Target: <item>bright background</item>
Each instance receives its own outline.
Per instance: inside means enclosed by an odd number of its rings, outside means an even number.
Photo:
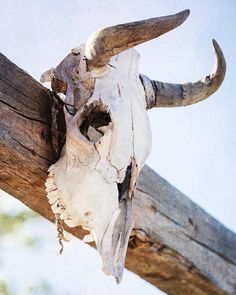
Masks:
[[[214,55],[210,39],[215,38],[223,50],[227,63],[227,72],[225,80],[219,91],[206,101],[186,108],[164,109],[154,109],[149,111],[153,135],[152,152],[147,162],[151,167],[198,204],[229,228],[236,231],[236,195],[235,191],[236,171],[236,46],[235,32],[236,28],[236,2],[232,0],[201,0],[197,1],[153,0],[86,1],[34,0],[1,1],[0,20],[0,50],[12,61],[39,80],[41,73],[57,64],[69,53],[70,49],[86,41],[91,32],[101,27],[158,16],[172,14],[187,8],[191,10],[190,16],[183,25],[159,38],[137,47],[141,55],[140,71],[151,78],[171,82],[196,81],[209,73],[214,65]],[[25,286],[35,284],[40,281],[48,281],[55,289],[57,295],[97,294],[147,294],[161,294],[158,290],[131,273],[125,272],[123,282],[118,287],[112,278],[105,277],[100,269],[100,259],[95,251],[74,239],[66,246],[65,253],[61,258],[56,254],[58,249],[54,226],[41,219],[36,222],[30,221],[24,225],[24,231],[40,237],[41,244],[36,247],[27,248],[20,240],[21,232],[6,240],[0,249],[0,277],[15,287],[13,294],[26,295]],[[9,197],[2,196],[0,210],[12,213],[23,208]],[[27,294],[55,294],[45,287],[43,291],[27,291]]]

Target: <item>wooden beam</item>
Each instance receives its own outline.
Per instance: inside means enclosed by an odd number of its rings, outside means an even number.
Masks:
[[[220,294],[236,294],[236,236],[148,167],[144,167],[139,180],[137,194],[134,205],[135,217],[135,228],[130,239],[126,267],[157,287],[169,294],[213,295]],[[0,169],[0,187],[7,192],[50,221],[54,221],[54,217],[47,202],[44,187],[48,166],[56,160],[51,149],[50,126],[50,110],[51,96],[50,92],[26,73],[8,60],[5,56],[0,55],[0,150],[1,154]],[[82,238],[84,234],[80,227],[72,228],[65,228],[78,238]]]

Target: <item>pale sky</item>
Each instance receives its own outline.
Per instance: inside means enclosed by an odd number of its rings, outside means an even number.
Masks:
[[[175,13],[187,8],[191,9],[191,14],[185,23],[170,33],[137,47],[141,55],[140,71],[151,78],[169,82],[182,82],[199,80],[214,68],[214,55],[211,43],[212,38],[216,39],[223,51],[227,62],[227,71],[225,79],[219,91],[206,101],[186,108],[156,109],[149,111],[153,136],[152,152],[147,162],[151,167],[203,208],[228,227],[236,232],[236,195],[235,191],[236,171],[236,57],[236,41],[235,37],[236,23],[236,2],[232,0],[179,1],[175,0],[146,0],[92,1],[26,0],[18,1],[1,1],[0,49],[8,58],[37,79],[46,70],[56,65],[69,53],[71,48],[85,42],[91,32],[105,26]],[[98,255],[80,243],[74,241],[68,250],[71,254],[67,256],[65,267],[67,272],[73,272],[73,285],[80,284],[80,291],[71,291],[65,294],[127,294],[135,290],[135,294],[159,294],[157,290],[138,279],[131,278],[126,271],[122,284],[118,288],[113,281],[104,277],[100,269]],[[77,266],[74,258],[76,251],[83,254]],[[60,269],[62,272],[64,263],[62,257]],[[93,279],[99,284],[98,290],[94,285]],[[63,282],[66,291],[68,279]],[[56,251],[50,249],[50,255]],[[43,253],[47,259],[49,253]],[[80,275],[76,278],[76,269]],[[55,258],[51,264],[57,263]],[[21,261],[18,256],[15,261]],[[68,259],[74,260],[69,264]],[[87,289],[82,288],[83,283]]]

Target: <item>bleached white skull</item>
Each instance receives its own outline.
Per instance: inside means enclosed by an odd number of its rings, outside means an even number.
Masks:
[[[217,68],[215,72],[199,82],[183,84],[170,84],[151,80],[140,74],[138,68],[139,54],[132,48],[136,45],[154,38],[180,25],[189,15],[190,11],[186,10],[175,15],[157,18],[105,28],[92,34],[86,44],[74,49],[57,67],[45,73],[42,77],[41,82],[50,80],[53,90],[58,93],[64,93],[65,97],[66,142],[60,158],[56,163],[49,168],[49,175],[46,184],[49,202],[54,213],[70,227],[81,225],[91,233],[83,239],[88,242],[95,240],[98,251],[102,257],[104,273],[116,276],[117,282],[121,280],[129,236],[133,227],[132,212],[132,200],[134,196],[138,175],[143,166],[150,151],[151,143],[151,134],[146,109],[157,107],[185,106],[203,100],[216,91],[223,80],[225,72],[225,63],[223,55],[217,43],[213,41],[217,59]]]

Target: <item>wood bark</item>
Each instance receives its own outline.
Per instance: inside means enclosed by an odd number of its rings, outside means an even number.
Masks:
[[[236,235],[226,228],[162,178],[156,173],[146,166],[141,172],[134,207],[136,227],[133,232],[130,240],[126,262],[126,267],[141,277],[169,294],[206,294],[236,294]],[[0,54],[0,111],[1,115],[0,128],[0,188],[4,190],[50,221],[54,222],[54,216],[47,201],[44,186],[48,166],[56,160],[51,147],[51,136],[50,115],[51,93],[26,73]],[[80,228],[70,228],[65,228],[77,238],[82,238],[85,232]]]

